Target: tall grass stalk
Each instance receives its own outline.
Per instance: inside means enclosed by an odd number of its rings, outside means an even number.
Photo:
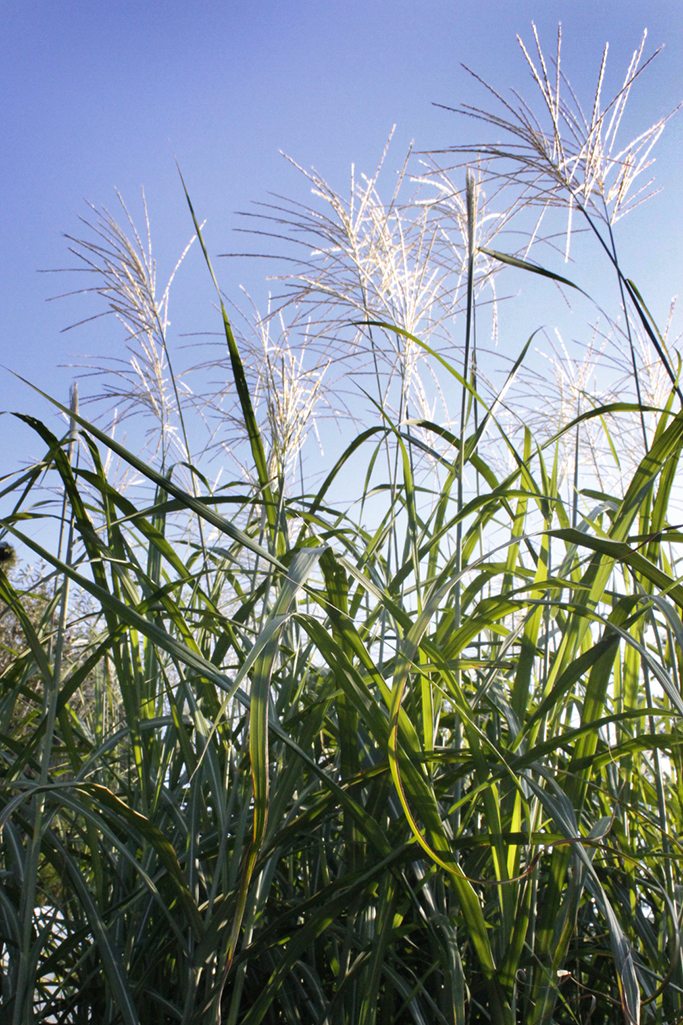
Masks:
[[[203,407],[243,427],[226,483],[213,488],[184,418],[199,406],[171,370],[164,305],[155,299],[151,250],[106,217],[96,224],[100,242],[72,241],[98,279],[94,290],[125,323],[129,346],[141,345],[149,360],[115,368],[131,406],[154,411],[157,431],[137,455],[77,405],[48,400],[70,423],[62,438],[33,416],[21,417],[46,447],[43,459],[1,482],[0,607],[0,979],[7,1022],[345,1025],[683,1022],[681,927],[683,632],[676,480],[683,439],[677,356],[619,263],[612,229],[663,122],[616,154],[614,141],[643,48],[613,102],[602,109],[603,61],[590,120],[562,100],[558,49],[554,79],[538,45],[538,65],[526,54],[551,124],[547,132],[525,102],[498,115],[469,110],[516,144],[477,147],[480,162],[464,176],[430,162],[398,177],[412,195],[380,202],[378,179],[353,180],[349,202],[311,173],[325,215],[284,203],[262,215],[305,241],[311,256],[287,276],[270,312],[282,316],[281,376],[254,365],[249,353],[268,351],[270,322],[257,323],[261,348],[250,348],[234,327],[187,191],[191,218],[217,298],[231,383]],[[579,286],[531,256],[556,253],[554,226],[542,227],[554,208],[586,217],[616,273],[617,301],[627,313],[626,359],[657,360],[655,402],[642,390],[601,400],[559,353],[555,362],[571,413],[557,422],[515,398],[540,379],[526,369],[531,338],[509,362],[497,388],[474,331],[496,299],[496,277],[524,270],[566,290]],[[346,375],[371,371],[361,390],[372,418],[351,401],[355,434],[321,484],[305,472],[302,454],[306,424],[340,366]],[[47,494],[69,539],[54,552],[30,524],[45,515]],[[41,582],[12,567],[11,544],[43,561]],[[512,252],[496,239],[519,222],[527,233]],[[629,463],[633,427],[643,430],[641,450]],[[460,417],[434,412],[452,394]],[[301,390],[286,404],[283,381]],[[129,472],[114,479],[110,458]]]

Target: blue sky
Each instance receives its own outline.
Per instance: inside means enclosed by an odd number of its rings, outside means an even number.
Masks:
[[[470,128],[432,103],[480,102],[482,94],[460,65],[466,63],[501,90],[528,87],[529,77],[514,36],[530,39],[532,19],[549,51],[561,20],[565,66],[577,92],[589,102],[604,41],[610,41],[610,67],[617,81],[647,26],[649,53],[663,42],[666,48],[631,99],[634,128],[644,128],[683,99],[683,9],[679,0],[533,0],[479,0],[478,4],[441,0],[197,0],[193,2],[0,0],[2,131],[0,135],[0,361],[65,401],[73,371],[59,367],[75,353],[96,352],[112,345],[112,335],[95,322],[77,332],[61,333],[65,326],[92,311],[82,300],[46,303],[45,299],[75,284],[37,271],[71,264],[62,232],[77,233],[86,201],[113,208],[115,186],[139,215],[141,186],[145,186],[161,280],[192,232],[174,161],[178,158],[213,253],[246,247],[232,232],[240,224],[236,212],[276,191],[306,201],[305,185],[279,154],[282,149],[306,167],[313,165],[340,190],[348,181],[350,164],[372,172],[393,124],[398,125],[390,157],[398,165],[410,140],[421,150],[456,143]],[[680,121],[675,121],[659,144],[655,173],[664,193],[630,220],[623,236],[629,272],[638,280],[660,316],[680,285],[683,194]],[[182,270],[171,318],[178,333],[209,326],[213,296],[195,253]],[[254,290],[265,268],[256,261],[222,261],[219,268],[222,288],[235,297],[240,283]],[[40,413],[45,407],[5,372],[0,387],[0,408]],[[4,417],[1,471],[10,470],[25,453],[15,427]]]

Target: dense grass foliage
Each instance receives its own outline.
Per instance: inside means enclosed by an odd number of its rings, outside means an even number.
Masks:
[[[477,275],[481,265],[541,271],[523,252],[503,253],[479,244],[480,180],[470,174],[459,198],[463,231],[461,364],[446,360],[397,319],[391,325],[369,301],[356,318],[372,352],[380,336],[435,366],[461,407],[454,427],[411,415],[404,393],[393,416],[378,392],[376,419],[357,434],[321,484],[295,493],[296,460],[288,462],[281,387],[274,380],[264,427],[242,350],[221,298],[222,322],[243,439],[244,476],[214,490],[192,457],[180,393],[167,363],[165,306],[132,280],[137,250],[111,220],[88,258],[110,260],[100,291],[169,376],[154,400],[160,439],[154,456],[139,457],[81,413],[74,393],[63,438],[32,416],[22,417],[44,444],[45,457],[3,482],[0,641],[0,964],[3,1022],[345,1025],[668,1023],[683,1020],[683,960],[681,956],[683,629],[675,498],[683,429],[676,363],[613,249],[612,225],[629,183],[620,179],[613,196],[597,172],[597,141],[608,122],[596,114],[573,152],[559,134],[563,113],[544,69],[537,74],[558,134],[525,138],[536,154],[488,149],[485,156],[536,175],[535,201],[558,205],[567,196],[610,254],[609,270],[623,304],[624,344],[638,375],[636,339],[652,346],[668,385],[657,409],[643,400],[586,404],[556,432],[511,432],[482,391],[476,352]],[[52,550],[25,523],[45,514],[45,482],[58,497],[59,542]],[[619,472],[613,492],[601,491],[583,452],[596,450],[596,433]],[[47,571],[37,583],[11,567],[11,544],[42,559]],[[619,441],[635,422],[642,451],[629,471]],[[172,462],[167,410],[176,416],[187,459]],[[109,470],[109,453],[150,487],[136,489]],[[501,396],[523,371],[528,345],[510,368]]]

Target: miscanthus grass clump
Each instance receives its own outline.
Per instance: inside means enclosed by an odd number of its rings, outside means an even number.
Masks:
[[[604,60],[585,115],[555,60],[550,60],[524,49],[537,93],[511,102],[491,90],[495,110],[466,108],[498,141],[439,154],[409,156],[387,201],[379,176],[353,179],[346,199],[311,171],[312,206],[281,200],[257,209],[255,231],[303,243],[304,259],[286,262],[267,314],[239,315],[222,294],[192,205],[195,239],[215,288],[223,349],[203,355],[194,377],[173,367],[167,288],[159,296],[150,236],[96,208],[72,246],[102,312],[119,318],[128,352],[89,364],[100,389],[59,408],[66,419],[64,436],[29,415],[23,417],[45,446],[44,457],[3,481],[0,557],[0,978],[3,1022],[343,1025],[665,1023],[683,1022],[682,899],[682,634],[677,470],[683,441],[679,354],[619,262],[614,224],[636,202],[663,120],[622,143],[625,103],[641,69],[642,46],[612,100],[603,101]],[[571,253],[591,261],[582,228],[597,248],[603,288],[582,348],[540,336],[512,349],[500,299],[520,276],[588,310],[592,291]],[[310,455],[329,418],[346,425],[350,440],[332,466]],[[48,514],[58,526],[54,547],[26,522]],[[47,567],[40,580],[12,565],[15,550]],[[123,420],[139,449],[116,438]]]

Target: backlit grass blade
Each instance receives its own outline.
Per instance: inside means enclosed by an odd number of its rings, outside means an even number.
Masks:
[[[240,354],[204,240],[201,228],[195,213],[183,176],[178,168],[183,188],[198,239],[218,297],[233,375],[253,459],[270,529],[274,536],[277,526],[277,510],[260,431],[255,415]]]
[[[244,547],[281,569],[281,563],[265,549],[254,541],[244,532],[216,513],[209,507],[155,471],[150,465],[127,450],[104,432],[78,414],[74,414],[75,421],[128,464],[146,477],[162,490],[167,492],[179,500],[184,508],[188,508]],[[63,412],[69,413],[69,409],[20,377],[19,379],[26,383]],[[34,421],[37,426],[40,421]]]

